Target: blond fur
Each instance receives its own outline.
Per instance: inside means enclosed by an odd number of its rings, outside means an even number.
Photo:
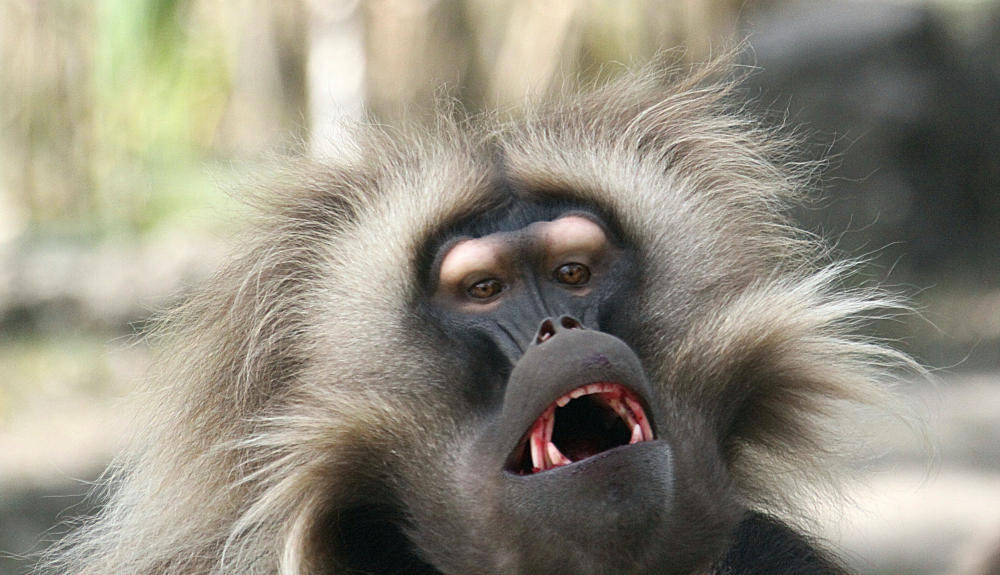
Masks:
[[[162,352],[155,379],[144,392],[135,445],[115,462],[105,478],[111,498],[105,509],[55,551],[45,571],[92,575],[332,573],[317,552],[316,532],[330,512],[361,497],[380,460],[393,461],[408,449],[431,449],[451,458],[446,431],[464,424],[439,415],[454,413],[445,390],[451,366],[436,356],[432,337],[411,333],[420,249],[445,224],[485,209],[489,181],[501,175],[536,195],[570,195],[617,216],[627,240],[637,247],[644,273],[637,311],[645,334],[638,348],[660,393],[696,413],[708,406],[733,423],[720,448],[741,498],[757,508],[784,509],[787,493],[822,477],[830,440],[821,423],[839,403],[878,401],[903,370],[919,369],[908,358],[855,334],[859,322],[896,304],[875,291],[845,291],[839,286],[847,266],[827,263],[827,250],[813,238],[790,227],[784,214],[811,175],[787,163],[788,142],[751,121],[732,103],[731,82],[707,68],[683,80],[643,71],[587,92],[538,106],[516,120],[443,118],[432,130],[391,132],[371,126],[356,129],[361,151],[341,164],[300,160],[273,181],[286,182],[259,195],[259,215],[240,242],[235,258],[183,305],[164,315],[152,340]],[[753,405],[753,411],[725,412],[733,405]]]

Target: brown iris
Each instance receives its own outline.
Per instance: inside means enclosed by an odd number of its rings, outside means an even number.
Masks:
[[[503,288],[503,284],[497,278],[488,278],[477,282],[470,286],[466,291],[469,296],[475,299],[479,299],[483,300],[492,298],[499,294]]]
[[[560,266],[555,270],[554,275],[555,279],[561,283],[569,285],[577,286],[586,284],[590,278],[590,271],[588,267],[579,263],[572,262]]]

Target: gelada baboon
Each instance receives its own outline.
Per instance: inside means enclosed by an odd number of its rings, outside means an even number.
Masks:
[[[785,209],[808,178],[789,161],[781,139],[744,118],[728,84],[703,71],[666,89],[663,75],[638,74],[540,106],[514,119],[447,117],[420,133],[361,127],[348,158],[292,168],[279,190],[272,190],[237,257],[164,322],[157,343],[167,350],[155,388],[145,398],[138,446],[112,468],[110,502],[96,520],[83,528],[55,564],[60,571],[89,574],[550,574],[835,573],[842,569],[789,520],[791,494],[826,473],[823,455],[834,450],[821,422],[835,405],[879,397],[878,389],[906,358],[848,332],[885,303],[880,297],[839,289],[842,266],[825,263],[828,251],[787,223]]]

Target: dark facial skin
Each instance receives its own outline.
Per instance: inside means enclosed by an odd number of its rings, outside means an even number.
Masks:
[[[703,492],[679,496],[684,484],[703,472],[689,461],[688,451],[674,448],[671,430],[658,428],[662,408],[639,357],[626,341],[631,328],[627,305],[639,276],[633,249],[614,236],[610,227],[592,212],[566,208],[520,225],[501,218],[493,231],[474,236],[459,234],[442,244],[431,267],[431,314],[478,369],[477,381],[492,381],[484,410],[489,414],[470,451],[469,467],[457,475],[477,477],[468,491],[481,498],[490,531],[486,538],[500,550],[482,572],[469,565],[457,565],[446,572],[565,573],[686,573],[703,566],[721,551],[738,514]],[[712,526],[711,530],[687,528],[693,523]],[[414,517],[415,531],[421,531],[420,517]]]
[[[570,211],[550,221],[537,221],[509,231],[499,231],[475,238],[460,236],[445,244],[435,260],[433,271],[435,283],[433,299],[439,312],[453,328],[475,331],[477,339],[488,339],[512,367],[534,340],[544,320],[567,315],[589,329],[601,329],[600,323],[629,286],[627,280],[631,272],[631,254],[614,242],[600,220],[590,214]]]

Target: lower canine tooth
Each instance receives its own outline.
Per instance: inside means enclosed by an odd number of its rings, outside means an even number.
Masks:
[[[540,471],[546,468],[546,463],[543,446],[549,440],[544,434],[544,421],[535,423],[529,437],[529,442],[533,473],[534,472]]]
[[[550,462],[555,466],[559,466],[571,463],[571,460],[564,456],[552,442],[546,444],[546,449]]]
[[[536,472],[544,469],[544,461],[540,445],[532,438],[530,441],[530,448],[532,464],[532,471]]]
[[[642,441],[643,433],[640,425],[637,422],[632,429],[632,433],[631,438],[629,443],[632,444]]]

